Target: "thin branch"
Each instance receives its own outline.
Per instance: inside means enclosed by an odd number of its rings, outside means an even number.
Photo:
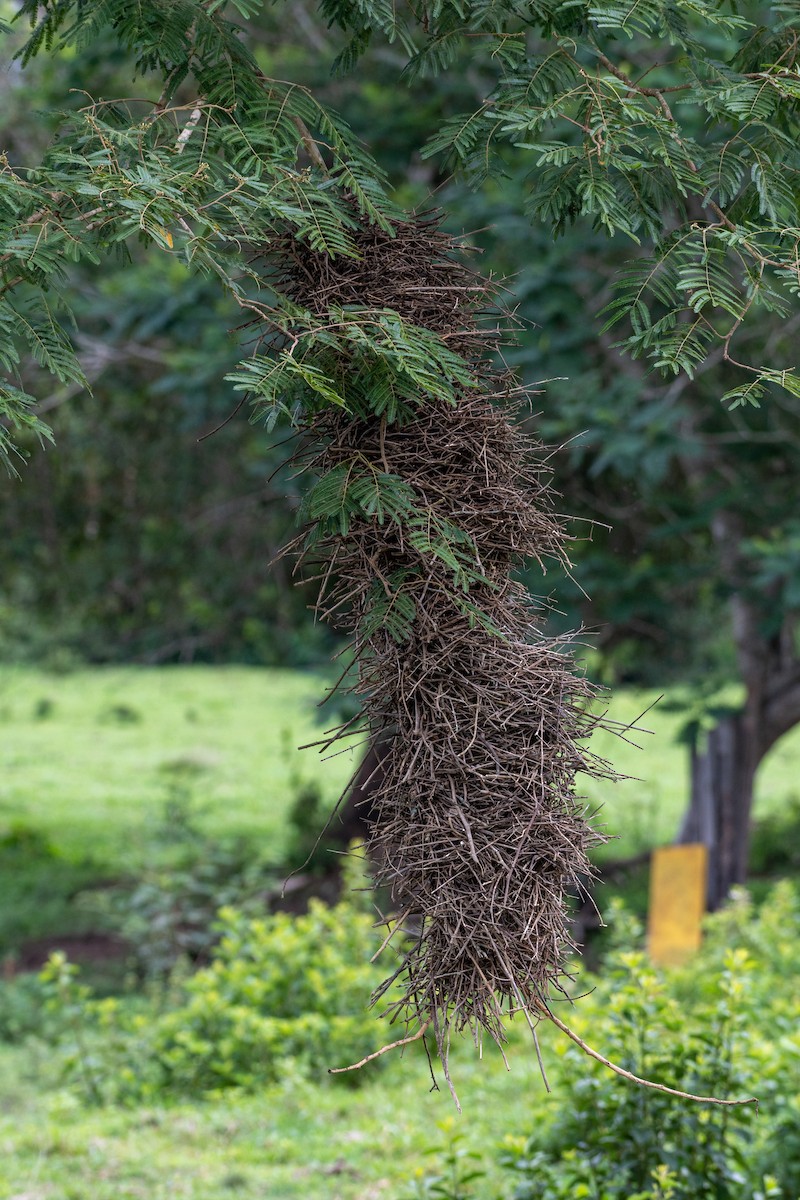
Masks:
[[[312,162],[326,175],[328,175],[328,168],[320,151],[319,147],[302,118],[298,116],[293,116],[292,120],[299,132],[305,148]]]
[[[616,65],[603,54],[598,51],[598,59],[614,76],[623,82],[631,89],[643,95],[659,98],[662,94],[667,93],[681,92],[689,89],[692,85],[688,84],[671,86],[660,88],[644,87],[638,82],[630,80]]]
[[[664,98],[665,93],[685,90],[688,85],[660,88],[643,87],[629,79],[610,59],[598,50],[597,53],[598,59],[616,78],[625,83],[631,92],[656,99],[667,119],[677,130],[677,123],[667,102]],[[715,214],[723,225],[730,231],[735,232],[737,227],[716,203],[709,200],[707,205]],[[674,137],[686,156],[686,163],[693,174],[699,174],[699,170],[696,164],[687,151],[679,134],[675,132]]]
[[[403,921],[410,915],[411,909],[407,908],[400,916],[395,919],[393,928],[391,918],[387,923],[389,926],[389,931],[376,952],[370,959],[370,962],[375,962],[397,932],[401,929]]]
[[[683,1099],[698,1102],[730,1107],[754,1104],[758,1113],[759,1098],[754,1097],[733,1100],[697,1095],[663,1085],[637,1076],[614,1063],[592,1048],[572,1030],[551,1012],[547,1005],[541,1004],[542,1014],[575,1043],[583,1052],[603,1065],[619,1076],[644,1087]]]
[[[236,416],[243,406],[250,398],[250,392],[245,392],[233,410],[223,421],[210,431],[197,438],[198,443],[203,442],[221,430]]]
[[[372,1061],[393,1050],[420,1040],[424,1035],[432,1022],[428,1019],[415,1034],[385,1046],[354,1064],[343,1068],[329,1068],[328,1074],[343,1073],[359,1069]]]

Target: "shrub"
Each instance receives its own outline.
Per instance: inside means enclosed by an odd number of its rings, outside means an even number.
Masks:
[[[705,949],[688,966],[661,974],[640,953],[624,947],[641,934],[627,916],[618,913],[616,943],[591,996],[584,999],[567,1021],[588,1041],[630,1072],[692,1093],[723,1098],[760,1096],[761,1117],[756,1123],[753,1109],[700,1105],[628,1083],[598,1067],[573,1046],[562,1047],[557,1093],[563,1098],[548,1126],[527,1138],[508,1138],[502,1161],[514,1173],[513,1200],[755,1200],[800,1194],[800,1035],[797,1030],[795,946],[800,920],[800,896],[787,882],[777,886],[757,914],[744,893],[709,921]]]
[[[782,872],[797,872],[800,867],[800,796],[793,794],[788,796],[780,809],[755,824],[750,851],[750,870],[757,875]]]
[[[77,980],[77,969],[60,955],[54,955],[41,974],[52,1024],[61,1047],[63,1072],[91,1102],[150,1099],[161,1093],[209,1092],[232,1087],[250,1089],[279,1078],[289,1059],[296,1070],[318,1073],[357,1061],[379,1047],[386,1038],[387,1028],[367,1010],[367,999],[383,973],[369,961],[369,947],[377,945],[371,918],[358,904],[346,900],[331,909],[313,900],[308,913],[299,917],[280,914],[255,918],[229,906],[220,911],[218,925],[220,939],[207,966],[185,979],[174,973],[169,988],[146,1001],[99,1000]],[[361,1074],[342,1077],[357,1081]]]
[[[97,999],[89,987],[79,981],[79,968],[68,961],[63,952],[57,951],[51,955],[38,977],[44,999],[44,1010],[48,1023],[40,1035],[60,1048],[61,1055],[57,1064],[63,1077],[78,1086],[84,1098],[91,1103],[102,1103],[118,1099],[130,1092],[143,1090],[145,1073],[150,1073],[141,1035],[146,1036],[147,1016],[136,1014],[131,1004],[125,1006],[113,997]]]
[[[184,956],[192,962],[206,961],[219,937],[216,915],[222,907],[232,906],[243,912],[263,911],[263,892],[274,880],[244,841],[218,843],[207,839],[193,846],[185,864],[176,869],[157,868],[148,870],[131,888],[93,890],[82,897],[84,908],[115,930],[128,945],[138,978],[143,981],[167,979],[180,959]]]
[[[43,993],[41,981],[36,975],[23,974],[18,976],[0,981],[0,1041],[11,1043],[20,1042],[33,1035],[42,1035],[45,1029],[45,1015],[43,1003]]]
[[[383,974],[368,961],[368,949],[374,940],[371,917],[345,902],[331,908],[312,900],[308,914],[296,918],[283,914],[253,920],[228,907],[220,913],[222,936],[211,964],[187,981],[187,1002],[159,1022],[154,1049],[163,1070],[165,1086],[182,1090],[205,1090],[231,1086],[251,1087],[280,1076],[282,1059],[292,1058],[314,1073],[356,1061],[378,1048],[386,1029],[366,1011],[366,999]]]
[[[480,1165],[481,1156],[466,1145],[464,1135],[455,1131],[454,1121],[452,1117],[436,1123],[443,1136],[443,1145],[430,1147],[426,1153],[435,1157],[433,1169],[428,1171],[419,1169],[412,1183],[413,1191],[403,1196],[399,1200],[472,1200],[477,1194],[473,1185],[478,1181],[486,1180],[486,1172]]]
[[[600,1072],[572,1045],[563,1054],[563,1077],[559,1085],[565,1099],[544,1139],[536,1139],[511,1164],[520,1177],[514,1200],[583,1196],[613,1200],[662,1194],[653,1190],[657,1178],[676,1200],[723,1200],[734,1195],[743,1177],[742,1135],[752,1124],[753,1114],[747,1110],[696,1105]],[[630,1072],[693,1093],[726,1097],[749,1094],[734,1047],[741,1029],[741,1017],[732,1001],[748,964],[740,952],[732,957],[721,979],[717,999],[696,1015],[689,1029],[685,1012],[641,954],[622,952],[608,966],[601,992],[603,1052]],[[580,1011],[579,1021],[582,1029],[588,1014]]]

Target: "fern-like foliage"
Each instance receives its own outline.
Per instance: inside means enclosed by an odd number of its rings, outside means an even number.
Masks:
[[[327,471],[308,491],[301,506],[300,517],[310,528],[305,540],[306,549],[377,526],[394,526],[398,549],[411,564],[374,579],[359,626],[360,637],[370,639],[381,629],[398,644],[411,635],[417,612],[417,598],[437,576],[454,606],[468,615],[470,620],[502,636],[469,592],[477,586],[493,591],[495,587],[482,572],[475,542],[468,533],[437,514],[409,482],[390,472],[378,470],[369,459],[359,454]]]
[[[667,372],[695,370],[718,352],[743,378],[727,402],[755,401],[766,390],[792,380],[792,370],[740,359],[736,349],[759,310],[796,311],[800,264],[800,12],[795,0],[758,5],[750,0],[732,7],[698,0],[422,0],[403,36],[413,42],[406,71],[415,74],[461,69],[482,51],[484,67],[495,65],[495,83],[473,110],[452,116],[430,140],[425,152],[462,171],[476,186],[501,169],[508,154],[531,160],[526,215],[557,233],[580,221],[641,247],[636,263],[621,274],[611,312],[622,329],[622,346]],[[325,15],[347,28],[357,28],[359,37],[393,36],[385,8],[324,0]]]
[[[344,123],[302,87],[265,78],[224,5],[193,0],[147,0],[135,5],[113,0],[86,5],[74,0],[51,0],[46,4],[21,3],[16,22],[29,21],[31,31],[19,55],[23,66],[38,54],[83,47],[110,30],[148,81],[140,98],[121,102],[88,102],[80,111],[64,117],[57,138],[33,169],[0,156],[0,314],[9,344],[3,446],[11,445],[12,428],[31,425],[31,403],[14,372],[23,352],[60,380],[86,385],[69,335],[70,313],[65,287],[70,262],[101,262],[104,255],[140,238],[156,252],[178,256],[194,270],[216,277],[246,311],[263,319],[282,308],[274,295],[266,297],[257,274],[248,265],[247,250],[288,232],[317,251],[332,256],[353,254],[352,232],[361,219],[390,230],[399,212],[386,196],[384,175]],[[325,372],[309,362],[298,365],[297,379],[313,389]],[[177,87],[189,80],[197,98],[184,106],[173,101]],[[246,0],[234,6],[243,17],[257,8],[255,0]]]
[[[385,472],[378,472],[369,464],[354,460],[334,468],[319,479],[307,493],[301,509],[301,517],[307,522],[315,522],[309,537],[311,543],[335,534],[347,535],[354,520],[375,521],[379,526],[389,521],[401,524],[417,511],[418,499],[411,485],[398,476]]]
[[[255,420],[263,419],[270,430],[283,415],[299,429],[328,405],[344,408],[358,418],[381,417],[391,422],[409,419],[426,397],[455,405],[460,390],[476,385],[469,366],[426,329],[408,324],[391,310],[332,309],[325,321],[285,304],[272,313],[272,323],[289,345],[268,355],[256,354],[241,362],[226,378],[251,397]]]

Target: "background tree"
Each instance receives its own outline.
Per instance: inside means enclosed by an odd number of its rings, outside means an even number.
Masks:
[[[390,155],[412,158],[415,177],[436,182],[436,156],[449,151],[480,190],[481,211],[512,226],[513,240],[493,249],[502,263],[540,256],[538,268],[519,277],[518,295],[547,301],[548,319],[541,341],[527,340],[526,369],[535,378],[561,373],[566,359],[573,381],[547,389],[546,432],[559,440],[588,427],[591,435],[570,451],[569,496],[585,495],[589,515],[616,514],[615,531],[578,548],[594,602],[589,624],[612,617],[609,652],[626,671],[639,673],[656,646],[663,665],[724,663],[726,649],[710,615],[721,602],[734,613],[739,671],[749,694],[743,715],[726,714],[708,753],[697,753],[694,810],[704,809],[705,838],[733,835],[715,890],[742,876],[752,779],[758,760],[787,724],[794,721],[793,539],[781,485],[792,464],[780,441],[793,435],[797,390],[782,324],[795,310],[797,243],[797,13],[791,5],[741,6],[736,12],[699,5],[485,5],[427,5],[402,19],[383,6],[322,5],[322,14],[347,30],[350,40],[337,65],[345,71],[371,42],[385,79],[388,65],[402,69],[424,99],[420,114],[445,128],[436,133],[423,161],[404,151],[396,122],[376,120],[378,141]],[[176,222],[175,196],[128,179],[123,220],[105,218],[89,237],[110,244],[140,225],[165,253],[196,219],[187,209]],[[629,350],[646,365],[676,373],[675,383],[663,388],[634,362],[621,369],[609,329],[583,357],[581,375],[575,376],[574,304],[563,285],[567,266],[583,306],[596,310],[609,300]],[[49,212],[53,221],[13,232],[6,281],[17,288],[20,261],[47,270],[45,242],[63,234],[64,215],[28,190],[14,217]],[[294,4],[298,29],[319,54],[312,76],[338,46],[315,22],[312,9]],[[163,66],[172,88],[190,57],[177,39],[166,52],[150,46],[140,59],[143,67]],[[521,207],[545,235],[575,227],[583,245],[565,241],[562,255],[511,219]],[[47,349],[48,317],[40,312],[33,343],[77,387],[63,346]],[[227,104],[231,99],[199,39],[194,64]],[[223,259],[204,234],[190,243],[194,261],[218,272]],[[67,5],[46,11],[38,38],[70,30]],[[717,406],[751,406],[763,389],[774,393],[763,413],[727,414]],[[181,134],[154,144],[151,166],[163,169]],[[7,398],[10,419],[31,424],[24,400],[14,391]],[[297,120],[315,125],[304,101],[282,130],[297,142]],[[336,159],[333,174],[345,179],[345,144],[327,132]],[[356,114],[353,85],[333,84],[338,104]],[[263,17],[254,6],[241,14],[255,45]],[[209,121],[207,136],[222,146],[221,107]],[[246,51],[228,41],[222,58],[244,64]],[[450,191],[456,218],[477,211]],[[692,621],[678,616],[676,598],[693,600]],[[219,16],[199,5],[205,38]],[[389,108],[373,82],[371,115]],[[121,22],[121,44],[131,46],[140,32]],[[367,206],[371,166],[358,176]],[[623,553],[636,555],[634,569],[617,569]],[[177,7],[186,30],[195,6]],[[179,161],[198,144],[190,130]],[[225,221],[242,222],[242,211],[227,210]],[[443,81],[432,90],[427,78],[439,70]],[[97,115],[78,119],[94,130]],[[754,581],[770,580],[769,597]]]

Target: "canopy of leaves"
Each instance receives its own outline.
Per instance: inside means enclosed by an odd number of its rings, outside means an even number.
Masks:
[[[244,312],[273,315],[277,328],[286,328],[298,314],[282,313],[246,261],[248,249],[287,231],[326,254],[352,254],[351,234],[360,216],[386,227],[395,210],[384,194],[382,174],[341,120],[318,104],[304,88],[264,77],[235,27],[223,17],[218,4],[166,3],[85,5],[58,1],[48,5],[24,4],[16,17],[30,20],[31,34],[17,52],[24,66],[41,52],[83,47],[110,31],[144,77],[140,96],[122,101],[87,100],[80,108],[64,114],[56,136],[34,166],[0,158],[0,327],[5,331],[3,364],[11,377],[0,398],[5,418],[0,453],[11,466],[9,426],[28,426],[43,437],[48,433],[31,410],[32,400],[14,379],[22,355],[29,353],[63,384],[88,384],[64,325],[69,313],[67,264],[97,261],[139,236],[154,250],[178,256],[195,272],[216,278]],[[176,91],[191,76],[194,96],[187,104],[176,100]],[[319,136],[330,158],[324,163],[309,130]]]
[[[792,288],[797,129],[794,6],[637,5],[631,13],[614,5],[430,4],[415,13],[376,3],[322,4],[321,16],[349,32],[333,85],[325,78],[343,40],[316,23],[313,3],[279,7],[213,5],[29,5],[8,35],[9,52],[24,47],[24,24],[34,22],[29,70],[45,61],[42,50],[77,52],[74,87],[86,79],[101,93],[141,97],[122,106],[96,104],[64,87],[54,103],[70,110],[47,121],[59,136],[43,157],[10,144],[0,225],[8,247],[28,246],[2,261],[7,378],[2,444],[48,435],[33,396],[54,397],[44,377],[52,364],[67,378],[54,395],[78,393],[84,375],[100,389],[85,342],[75,342],[58,288],[73,293],[76,268],[55,251],[65,246],[88,267],[111,251],[175,259],[207,273],[207,297],[221,280],[232,300],[222,322],[248,321],[277,306],[248,256],[255,237],[301,230],[307,244],[344,250],[357,209],[375,195],[376,220],[396,210],[381,194],[381,174],[349,131],[353,127],[377,149],[406,200],[417,197],[406,167],[432,130],[441,148],[413,168],[413,177],[436,185],[449,161],[460,165],[479,189],[471,200],[452,186],[446,192],[457,226],[495,225],[495,236],[477,235],[501,271],[522,271],[512,286],[526,316],[541,326],[514,356],[531,379],[569,374],[571,382],[552,381],[542,401],[547,438],[573,441],[560,466],[568,507],[610,523],[576,546],[589,626],[608,623],[603,641],[624,671],[634,664],[623,645],[644,644],[646,661],[706,672],[719,644],[720,623],[705,616],[730,594],[709,535],[714,512],[735,506],[742,516],[750,584],[769,576],[773,601],[762,621],[780,625],[776,589],[788,598],[796,562],[781,513],[795,436],[793,395],[731,425],[714,403],[721,396],[752,399],[781,379],[791,389],[796,300]],[[233,344],[213,363],[269,421],[336,403],[344,384],[332,364],[347,342],[395,418],[410,377],[396,368],[417,338],[416,372],[433,347],[407,326],[393,342],[384,333],[392,314],[365,314],[317,340],[314,316],[281,303],[278,316],[288,340],[254,341],[238,366]],[[135,60],[143,79],[133,87],[108,78],[107,64]],[[337,182],[355,168],[368,200],[343,203]],[[605,305],[615,325],[587,342],[585,318]],[[96,199],[63,198],[84,181],[114,200],[100,215]],[[269,206],[289,190],[300,208],[283,221]],[[621,329],[640,363],[620,361],[613,344]],[[379,488],[368,502],[389,513],[398,500]],[[314,133],[325,162],[313,161],[301,126]],[[657,362],[674,380],[666,392],[649,371]],[[259,127],[246,154],[237,143],[248,124]],[[583,187],[591,179],[602,185],[600,208]],[[772,263],[754,260],[767,246],[783,248]],[[336,119],[317,97],[341,107],[349,119]],[[142,190],[145,161],[153,169],[150,190]],[[75,479],[81,511],[90,492]],[[277,83],[276,78],[300,79],[313,89]],[[358,79],[343,78],[358,60]],[[209,345],[207,331],[188,340]],[[27,503],[19,496],[15,528]]]
[[[634,4],[583,0],[427,0],[403,23],[392,5],[322,0],[322,11],[353,35],[342,61],[349,63],[377,34],[404,47],[407,77],[431,76],[473,60],[482,49],[495,68],[478,105],[450,117],[428,141],[426,155],[443,155],[477,184],[506,170],[510,151],[522,151],[529,164],[524,204],[528,217],[559,235],[575,222],[627,238],[641,250],[617,276],[608,309],[608,327],[621,327],[625,349],[669,375],[692,374],[717,352],[738,369],[723,398],[728,405],[756,404],[768,387],[800,395],[792,360],[780,366],[737,352],[743,328],[763,311],[786,315],[795,309],[800,288],[799,9],[796,3],[718,5],[700,0],[643,0]]]

